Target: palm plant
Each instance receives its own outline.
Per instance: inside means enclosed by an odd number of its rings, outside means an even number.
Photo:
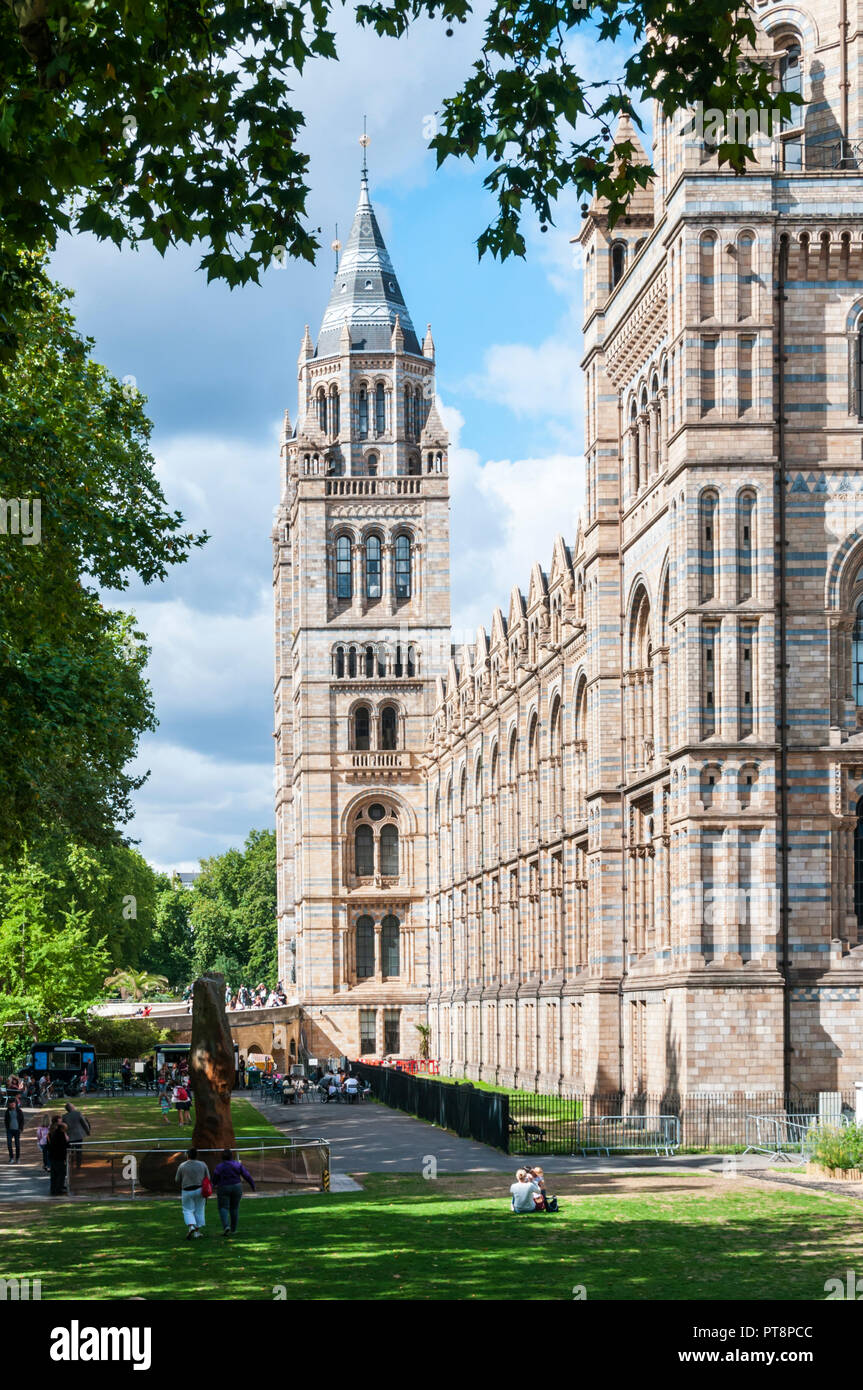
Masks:
[[[123,998],[131,996],[135,1001],[139,1001],[147,995],[165,990],[169,983],[165,976],[153,974],[146,971],[137,971],[130,969],[122,969],[115,972],[104,980],[105,987],[119,990]]]

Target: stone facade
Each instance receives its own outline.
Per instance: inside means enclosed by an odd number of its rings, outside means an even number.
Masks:
[[[365,176],[355,217],[315,348],[306,329],[298,366],[299,418],[294,431],[286,418],[282,452],[282,494],[274,533],[276,636],[276,811],[278,854],[280,973],[304,1012],[303,1046],[308,1054],[322,1056],[417,1052],[428,999],[428,847],[434,837],[428,823],[424,764],[437,678],[445,668],[450,645],[448,439],[434,402],[434,346],[430,329],[419,345],[371,206]]]
[[[433,473],[436,450],[423,444],[414,525],[425,566],[419,611],[406,616],[423,654],[410,696],[397,681],[380,696],[404,701],[404,763],[385,770],[368,762],[366,787],[357,787],[348,736],[355,701],[376,701],[376,682],[332,678],[335,641],[393,636],[391,613],[332,605],[332,538],[349,524],[353,545],[393,507],[389,533],[406,522],[398,495],[376,494],[367,518],[325,478],[307,478],[299,461],[326,451],[309,426],[309,400],[331,369],[306,342],[300,368],[301,429],[287,439],[277,562],[279,820],[283,942],[297,941],[298,1001],[337,1016],[345,1053],[361,1000],[402,1010],[401,1052],[415,1051],[409,1023],[429,1019],[432,1052],[449,1072],[511,1084],[635,1092],[849,1088],[862,1075],[863,906],[863,546],[863,113],[858,75],[863,48],[856,6],[842,27],[837,6],[822,0],[804,10],[758,4],[759,53],[775,62],[778,81],[804,95],[799,117],[752,140],[759,161],[741,178],[720,167],[701,123],[690,114],[655,122],[654,178],[613,229],[600,201],[591,206],[578,238],[585,282],[586,501],[574,541],[558,538],[552,557],[462,651],[434,646],[449,618],[444,569],[430,608],[428,555],[446,556],[445,442],[438,424],[444,472]],[[388,788],[410,851],[408,880],[354,881],[350,868],[355,811]],[[397,903],[413,970],[398,980],[355,978],[357,910]],[[422,378],[422,364],[407,352],[367,363],[355,346],[337,363],[344,383],[377,370]],[[624,121],[615,139],[645,161],[633,129]],[[396,457],[387,486],[400,486]]]

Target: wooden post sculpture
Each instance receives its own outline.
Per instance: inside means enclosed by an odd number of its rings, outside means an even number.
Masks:
[[[189,1060],[190,1080],[195,1103],[194,1146],[199,1149],[220,1150],[234,1145],[235,1140],[230,1111],[231,1095],[235,1077],[233,1044],[224,1005],[225,981],[223,974],[206,973],[195,980],[193,990],[192,1034]],[[218,1163],[220,1154],[207,1154],[206,1159]]]

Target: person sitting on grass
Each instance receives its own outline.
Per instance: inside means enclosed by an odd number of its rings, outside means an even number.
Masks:
[[[516,1182],[511,1185],[510,1190],[512,1197],[512,1213],[517,1214],[528,1214],[542,1210],[542,1192],[539,1184],[530,1169],[520,1168],[516,1174]]]

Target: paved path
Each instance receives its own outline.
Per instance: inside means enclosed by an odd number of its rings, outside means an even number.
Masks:
[[[480,1143],[459,1137],[379,1103],[369,1101],[353,1104],[313,1102],[290,1106],[266,1104],[252,1098],[252,1103],[263,1116],[298,1140],[325,1139],[331,1147],[331,1170],[335,1173],[419,1173],[429,1157],[435,1157],[439,1174],[484,1171],[513,1172],[524,1160],[523,1156],[509,1155]],[[536,1154],[536,1159],[547,1173],[689,1170],[722,1170],[724,1160],[718,1155],[681,1156],[669,1159],[652,1155],[596,1159]],[[766,1167],[771,1160],[760,1154],[737,1158],[742,1169]]]

